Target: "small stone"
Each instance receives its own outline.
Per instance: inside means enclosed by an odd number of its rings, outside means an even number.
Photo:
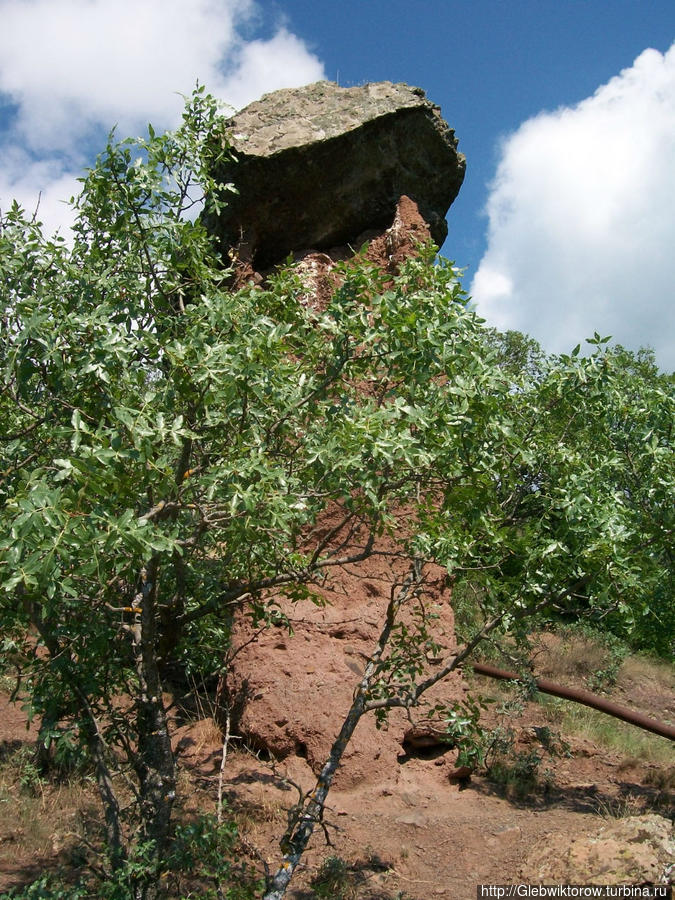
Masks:
[[[418,828],[425,827],[428,823],[426,816],[419,812],[410,812],[399,817],[395,820],[398,824],[409,825]]]

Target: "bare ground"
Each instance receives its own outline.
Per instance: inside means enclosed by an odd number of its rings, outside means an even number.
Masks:
[[[476,897],[476,884],[534,881],[552,872],[550,860],[542,870],[542,853],[549,845],[557,862],[623,816],[654,812],[673,817],[675,769],[665,739],[652,737],[651,757],[607,748],[588,736],[563,732],[570,754],[541,760],[538,783],[496,783],[480,773],[462,781],[450,778],[456,753],[434,750],[412,757],[402,750],[393,766],[388,757],[377,777],[352,785],[348,777],[330,793],[324,829],[316,833],[288,896],[294,900],[314,898],[311,883],[328,857],[339,857],[348,866],[341,888],[343,897],[420,900],[436,896],[461,900]],[[0,788],[0,891],[35,878],[51,866],[77,867],[77,838],[97,814],[96,797],[91,786],[43,785],[29,798],[18,780],[4,779]],[[273,869],[280,858],[277,843],[286,826],[286,810],[298,800],[293,781],[307,791],[314,783],[308,760],[294,754],[273,765],[238,746],[236,740],[230,745],[223,788],[244,840],[244,850],[257,865],[264,858]],[[222,747],[219,734],[210,718],[183,726],[176,735],[181,759],[182,816],[214,811]],[[635,662],[618,681],[612,696],[656,717],[672,721],[675,714],[675,686],[670,675],[656,681],[651,669]],[[0,761],[4,765],[35,737],[18,705],[9,704],[6,695],[0,695]],[[538,747],[536,728],[560,726],[548,705],[528,702],[518,716],[508,720],[516,735],[515,753],[525,754]],[[585,857],[586,879],[611,883],[618,875]],[[502,701],[506,695],[496,683],[477,679],[473,687]],[[632,726],[616,722],[618,732],[634,733]],[[497,714],[491,710],[486,725],[495,724]]]

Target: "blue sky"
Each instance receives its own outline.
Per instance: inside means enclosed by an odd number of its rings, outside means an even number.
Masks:
[[[30,209],[41,191],[40,213],[48,227],[67,227],[68,211],[60,201],[76,189],[75,177],[92,157],[109,127],[117,122],[120,134],[139,134],[148,120],[159,127],[172,127],[181,111],[177,92],[188,93],[198,77],[218,96],[238,107],[271,90],[324,77],[347,86],[378,80],[404,81],[423,87],[455,130],[468,163],[465,183],[448,216],[450,232],[442,252],[466,270],[465,282],[488,321],[532,333],[553,351],[567,350],[597,330],[631,347],[650,343],[664,368],[675,368],[675,45],[675,4],[665,0],[348,0],[336,3],[283,0],[0,0],[0,206],[16,195]]]
[[[318,3],[311,0],[288,0],[269,5],[288,16],[288,25],[321,58],[327,78],[346,86],[381,80],[402,81],[423,87],[456,132],[467,161],[467,178],[449,218],[453,233],[444,251],[474,272],[485,246],[485,222],[481,216],[486,200],[486,184],[494,178],[499,140],[540,111],[578,103],[631,63],[645,49],[651,46],[665,53],[675,39],[675,3],[632,0],[442,0],[368,0],[342,3]]]

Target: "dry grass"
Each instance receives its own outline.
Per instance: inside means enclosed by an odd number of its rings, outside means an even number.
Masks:
[[[596,814],[607,820],[616,820],[644,814],[645,810],[643,805],[634,797],[621,797],[608,800],[599,801],[596,805]]]
[[[537,672],[563,684],[581,683],[596,691],[600,687],[592,682],[604,673],[611,673],[610,682],[616,680],[609,692],[633,698],[633,705],[641,701],[653,706],[659,698],[672,697],[675,692],[675,667],[665,662],[638,655],[627,656],[623,659],[611,650],[611,646],[590,634],[571,629],[559,635],[543,634],[536,639],[536,666]],[[624,768],[636,763],[669,764],[673,758],[672,742],[584,706],[550,697],[539,700],[545,708],[548,720],[565,734],[587,738],[625,758]],[[606,683],[601,687],[611,687]]]
[[[233,820],[237,826],[241,836],[254,840],[258,839],[268,831],[270,825],[274,825],[277,831],[280,825],[286,826],[287,820],[287,809],[280,800],[268,796],[261,792],[260,796],[255,800],[250,802],[238,803],[235,809],[230,811]]]
[[[0,769],[0,871],[13,867],[22,860],[51,859],[72,849],[79,843],[78,835],[87,830],[87,825],[98,820],[98,810],[94,787],[87,780],[74,780],[60,784],[51,784],[34,777],[29,780],[22,776],[22,768],[16,753],[4,760]]]
[[[199,737],[197,744],[197,752],[201,752],[205,747],[223,742],[223,734],[222,730],[213,717],[208,717],[201,725]]]
[[[647,713],[658,718],[657,704],[660,698],[672,698],[675,693],[675,667],[666,662],[642,656],[627,656],[619,665],[610,648],[588,634],[571,630],[562,635],[542,634],[533,639],[536,672],[562,684],[582,684],[586,689],[598,672],[606,671],[614,663],[616,670],[616,684],[608,691],[629,699],[620,701],[641,709],[637,704],[645,701],[654,708]],[[574,736],[588,739],[624,758],[621,768],[650,763],[660,767],[667,766],[673,762],[673,744],[666,738],[658,736],[585,706],[550,696],[538,695],[537,700],[544,710],[547,721],[566,737]],[[518,691],[512,684],[505,682],[498,685],[488,679],[480,679],[484,694],[503,704],[517,699]]]
[[[667,769],[657,769],[648,771],[643,780],[643,784],[655,787],[659,790],[666,792],[671,792],[675,791],[675,765]]]
[[[562,636],[550,634],[542,634],[536,641],[536,674],[567,684],[581,682],[586,684],[599,672],[607,668],[610,662],[609,650],[598,641],[583,633],[571,632]]]
[[[664,661],[652,659],[641,656],[629,656],[623,661],[619,671],[616,686],[628,692],[634,685],[642,683],[649,684],[653,691],[665,694],[675,694],[675,666]]]

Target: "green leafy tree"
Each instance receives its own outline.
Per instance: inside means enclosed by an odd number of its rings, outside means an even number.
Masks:
[[[415,309],[423,296],[441,302],[425,325],[439,340],[439,353],[446,353],[432,377],[438,390],[436,406],[428,393],[420,407],[432,415],[426,428],[415,431],[415,437],[432,447],[432,471],[423,480],[426,490],[415,512],[416,527],[406,548],[411,560],[410,572],[392,593],[379,637],[340,732],[313,789],[296,810],[282,842],[283,858],[264,900],[281,900],[321,814],[335,773],[360,717],[371,712],[382,722],[392,708],[416,709],[424,705],[427,691],[463,664],[486,639],[498,645],[506,633],[526,648],[528,633],[534,628],[569,617],[612,626],[627,635],[647,634],[655,622],[661,627],[660,646],[672,646],[674,636],[666,585],[672,584],[673,508],[667,500],[675,486],[673,378],[659,374],[648,354],[634,355],[596,335],[588,342],[597,349],[588,357],[580,357],[578,346],[570,355],[545,358],[531,340],[512,333],[502,336],[486,330],[463,309],[449,308],[437,281],[412,300]],[[473,597],[470,614],[458,622],[458,649],[434,666],[440,652],[429,623],[433,605],[424,599],[424,563],[432,559],[446,568],[457,596]],[[478,732],[479,705],[473,699],[446,709],[431,705],[427,713],[441,716],[454,743],[471,749],[471,732]],[[396,281],[408,303],[409,275],[414,270],[439,280],[440,272],[413,261]],[[414,402],[402,383],[395,394]],[[455,342],[456,357],[447,347]]]
[[[354,569],[376,552],[382,534],[400,570],[373,654],[315,791],[300,804],[281,843],[285,859],[269,881],[267,897],[282,897],[320,815],[337,766],[360,716],[420,705],[427,690],[465,661],[482,641],[508,632],[519,637],[552,614],[579,614],[627,627],[646,621],[672,559],[673,385],[626,352],[598,342],[592,355],[545,358],[514,338],[502,345],[467,306],[455,269],[426,247],[392,279],[361,260],[346,264],[326,309],[316,309],[298,272],[286,267],[263,286],[233,291],[199,210],[216,214],[229,189],[213,176],[229,151],[214,101],[199,89],[187,105],[182,126],[174,133],[109,144],[82,184],[72,246],[44,236],[38,223],[14,205],[0,220],[1,319],[0,462],[0,615],[5,651],[21,661],[32,711],[41,717],[43,744],[75,736],[94,763],[105,823],[108,879],[139,900],[160,895],[162,866],[170,856],[177,773],[164,692],[173,679],[222,667],[232,617],[242,611],[259,624],[283,621],[282,602],[308,596],[347,564]],[[456,591],[468,584],[478,601],[455,654],[433,666],[438,651],[425,581],[430,564],[443,566]],[[135,801],[122,807],[120,784]],[[453,728],[462,717],[451,709],[446,716]]]

